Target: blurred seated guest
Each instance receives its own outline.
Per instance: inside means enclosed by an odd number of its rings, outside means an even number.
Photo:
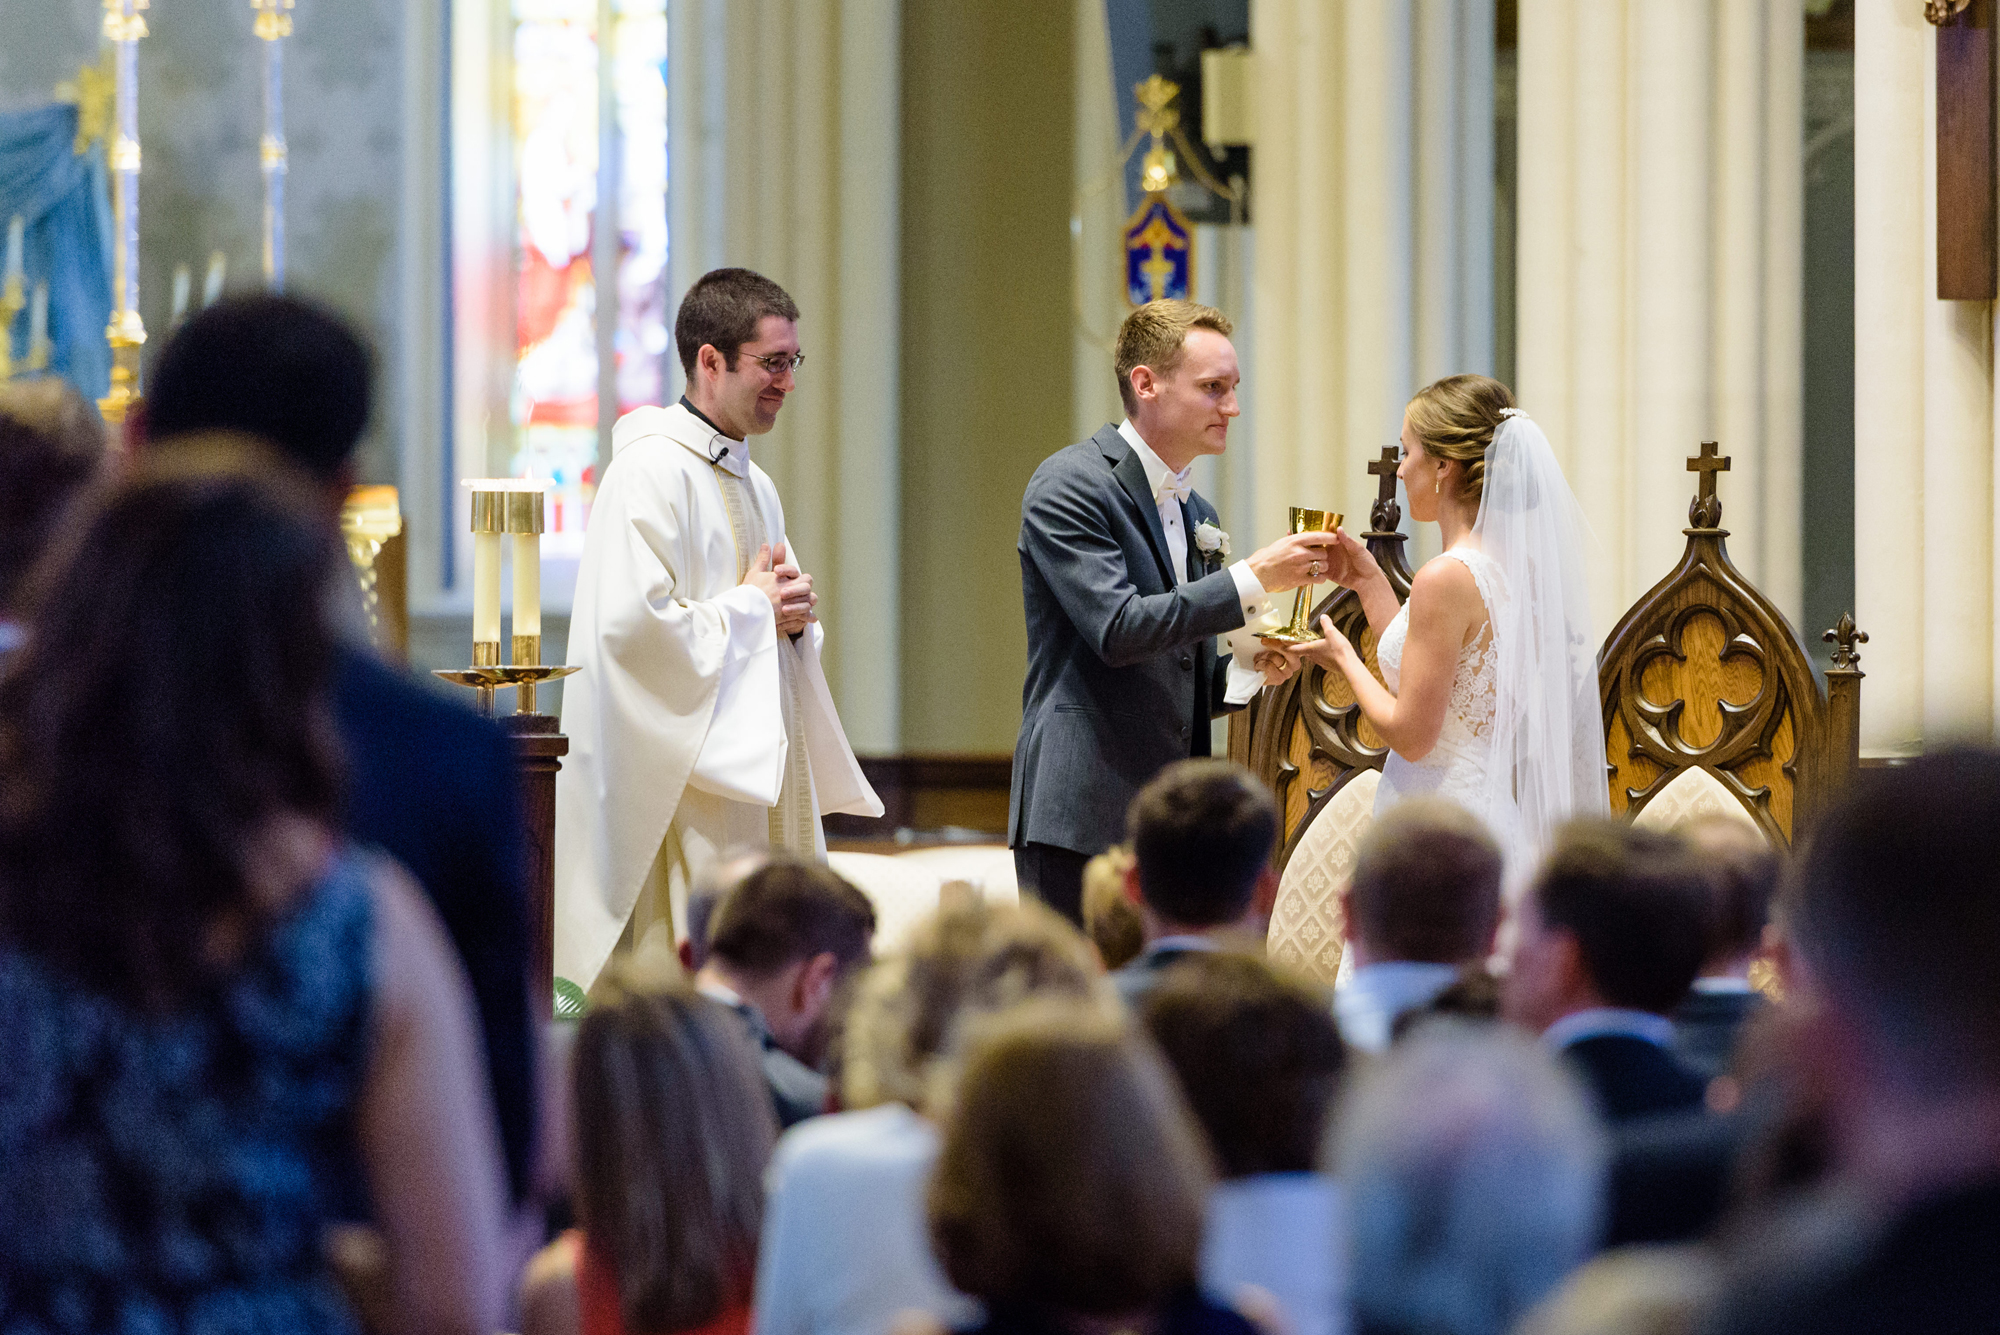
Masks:
[[[1606,1143],[1581,1086],[1550,1053],[1505,1028],[1437,1020],[1421,1026],[1360,1078],[1341,1109],[1333,1158],[1347,1210],[1347,1271],[1357,1335],[1501,1335],[1591,1254],[1600,1232]]]
[[[1499,1021],[1501,1005],[1501,983],[1483,962],[1468,967],[1448,986],[1423,1007],[1405,1011],[1396,1018],[1392,1034],[1393,1042],[1400,1042],[1419,1025],[1433,1018],[1447,1017],[1474,1022]]]
[[[965,1026],[1027,997],[1109,998],[1090,948],[1065,919],[1031,900],[1003,908],[974,901],[944,908],[915,927],[899,952],[874,965],[863,977],[846,1021],[842,1075],[843,1112],[807,1121],[782,1137],[772,1167],[756,1300],[758,1335],[885,1335],[899,1313],[918,1311],[950,1326],[977,1320],[978,1306],[951,1287],[931,1250],[923,1200],[940,1144],[932,1117],[945,1073]]]
[[[769,849],[740,846],[725,851],[713,861],[699,866],[688,888],[686,904],[686,935],[677,943],[677,953],[684,971],[691,976],[698,973],[707,962],[710,927],[714,909],[723,897],[749,876],[769,864]]]
[[[1280,825],[1273,796],[1250,771],[1230,761],[1204,758],[1175,762],[1140,790],[1128,813],[1128,830],[1135,863],[1127,875],[1127,893],[1139,907],[1146,945],[1138,957],[1110,975],[1127,1004],[1137,1006],[1170,964],[1190,953],[1262,942],[1259,920],[1268,916],[1279,883],[1271,859]]]
[[[1169,1063],[1217,1158],[1222,1178],[1208,1198],[1201,1267],[1203,1286],[1215,1298],[1248,1309],[1256,1302],[1274,1300],[1278,1326],[1292,1335],[1335,1335],[1347,1328],[1339,1197],[1333,1181],[1316,1171],[1343,1065],[1344,1049],[1323,992],[1280,976],[1261,960],[1241,955],[1196,953],[1169,969],[1141,1008],[1143,1021]]]
[[[1082,925],[1106,970],[1116,970],[1137,957],[1144,945],[1144,925],[1137,907],[1127,895],[1125,886],[1127,874],[1135,861],[1129,848],[1120,844],[1088,860],[1082,874]]]
[[[754,1051],[728,1008],[700,994],[681,978],[630,957],[614,963],[578,1027],[571,1065],[577,1229],[568,1231],[536,1257],[523,1293],[523,1335],[672,1335],[747,1335],[763,1200],[763,1175],[778,1131]]]
[[[1689,843],[1678,836],[1607,820],[1577,822],[1564,829],[1519,908],[1519,932],[1503,994],[1503,1014],[1564,1054],[1594,1091],[1602,1114],[1614,1122],[1700,1107],[1706,1083],[1672,1054],[1672,1014],[1686,996],[1707,951],[1709,890],[1706,872]]]
[[[108,455],[104,427],[96,409],[67,382],[53,376],[0,382],[0,656],[17,646],[22,637],[23,591],[30,572],[72,513],[76,502],[102,479]]]
[[[1443,798],[1419,797],[1399,803],[1373,822],[1358,846],[1342,913],[1355,972],[1335,992],[1334,1005],[1343,1038],[1358,1050],[1374,1055],[1386,1051],[1400,1016],[1427,1005],[1492,953],[1500,919],[1501,859],[1497,846],[1478,819],[1459,805]]]
[[[1781,1024],[1793,1079],[1819,1092],[1835,1178],[1819,1234],[1832,1245],[1787,1252],[1754,1232],[1734,1250],[1735,1283],[1720,1304],[1717,1330],[1775,1335],[1872,1331],[1981,1332],[2000,1329],[2000,1286],[1993,1281],[2000,1250],[2000,837],[2000,753],[1966,749],[1930,753],[1901,768],[1864,774],[1817,822],[1780,894],[1787,939]]]
[[[1516,1326],[1513,1335],[1686,1335],[1699,1329],[1718,1288],[1718,1269],[1709,1250],[1701,1247],[1630,1247],[1609,1252],[1583,1266],[1561,1287]]]
[[[346,558],[304,487],[254,469],[195,473],[154,467],[114,489],[39,599],[27,639],[0,685],[0,1205],[0,1303],[9,1329],[350,1332],[355,1320],[330,1273],[320,1243],[341,1174],[360,1163],[386,1240],[399,1329],[488,1335],[500,1320],[502,1175],[469,999],[434,915],[400,868],[361,852],[341,835],[342,774],[328,686],[334,655],[319,611]]]
[[[345,818],[348,834],[395,857],[419,881],[454,944],[477,1003],[486,1076],[516,1203],[528,1194],[535,1156],[537,1078],[527,990],[529,944],[521,806],[511,745],[496,725],[379,660],[363,639],[358,628],[329,645],[335,723],[351,781]],[[165,451],[193,433],[234,432],[257,437],[314,480],[318,515],[331,535],[356,476],[354,454],[370,416],[373,372],[367,345],[337,314],[304,299],[265,292],[225,298],[193,315],[172,334],[151,367],[144,404],[127,419],[128,432],[149,450]],[[351,576],[339,586],[349,606],[357,596]],[[360,1212],[364,1203],[350,1199],[343,1208]]]
[[[1170,1073],[1152,1045],[1120,1017],[1098,1006],[1031,1001],[989,1020],[971,1040],[954,1091],[928,1199],[931,1238],[944,1271],[959,1290],[985,1304],[985,1319],[969,1329],[981,1335],[1061,1335],[1128,1330],[1154,1335],[1252,1335],[1245,1318],[1204,1298],[1197,1280],[1206,1195],[1212,1184],[1209,1154]]]
[[[1764,999],[1749,982],[1750,968],[1758,957],[1783,863],[1771,843],[1744,822],[1711,816],[1681,829],[1710,870],[1711,936],[1707,956],[1688,996],[1673,1014],[1675,1054],[1702,1077],[1712,1079],[1728,1070],[1743,1023],[1763,1007]]]
[[[841,985],[869,960],[876,915],[862,892],[824,866],[776,856],[730,891],[716,906],[710,922],[708,958],[696,977],[700,990],[735,1010],[755,1045],[780,1125],[787,1128],[828,1109],[829,1083],[821,1068],[825,1064],[835,1001]]]

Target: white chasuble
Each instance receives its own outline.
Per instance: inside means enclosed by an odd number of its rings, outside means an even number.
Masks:
[[[595,496],[576,585],[567,656],[581,670],[566,680],[561,723],[572,744],[557,778],[555,973],[588,989],[613,950],[642,896],[680,898],[692,867],[734,845],[768,843],[807,857],[825,857],[819,814],[830,810],[878,817],[884,812],[846,740],[819,662],[824,630],[816,623],[795,640],[777,633],[772,605],[763,592],[740,583],[762,544],[786,543],[790,563],[802,564],[788,543],[777,490],[740,442],[730,441],[681,405],[639,408],[617,422],[612,458]]]

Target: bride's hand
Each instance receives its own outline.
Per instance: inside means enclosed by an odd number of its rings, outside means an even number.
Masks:
[[[1322,616],[1320,620],[1322,639],[1296,644],[1284,644],[1268,639],[1263,641],[1268,650],[1283,652],[1300,660],[1312,662],[1332,671],[1344,671],[1344,662],[1358,658],[1349,640],[1333,626],[1330,617]]]
[[[1356,588],[1381,574],[1379,565],[1367,547],[1342,528],[1336,531],[1336,543],[1324,549],[1327,560],[1327,579],[1346,588]]]

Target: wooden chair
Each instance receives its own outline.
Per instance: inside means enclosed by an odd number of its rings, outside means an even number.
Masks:
[[[1846,614],[1823,638],[1837,647],[1822,690],[1801,639],[1783,614],[1740,574],[1727,555],[1715,474],[1730,467],[1712,441],[1687,465],[1700,479],[1689,513],[1686,550],[1677,567],[1629,609],[1608,637],[1598,660],[1612,810],[1645,824],[1669,827],[1708,813],[1745,819],[1786,848],[1858,767],[1860,670],[1857,647],[1868,639]]]
[[[1387,747],[1363,715],[1344,676],[1311,665],[1287,684],[1260,691],[1247,708],[1230,717],[1229,754],[1269,783],[1279,801],[1283,821],[1277,863],[1282,878],[1266,947],[1269,957],[1331,985],[1339,969],[1343,942],[1337,895],[1352,865],[1355,846],[1369,821]],[[1397,449],[1387,448],[1367,470],[1379,480],[1365,541],[1400,599],[1406,601],[1413,577],[1405,551],[1406,536],[1396,530],[1402,513],[1396,499]],[[1314,609],[1314,620],[1325,614],[1352,641],[1376,675],[1375,636],[1353,591],[1338,587]]]

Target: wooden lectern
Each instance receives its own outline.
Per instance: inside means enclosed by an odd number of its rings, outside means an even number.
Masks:
[[[557,730],[558,721],[554,716],[536,713],[507,715],[502,721],[513,740],[524,809],[527,896],[525,906],[531,933],[531,993],[536,1015],[544,1022],[553,1014],[553,925],[555,801],[556,776],[569,749],[569,739]]]

